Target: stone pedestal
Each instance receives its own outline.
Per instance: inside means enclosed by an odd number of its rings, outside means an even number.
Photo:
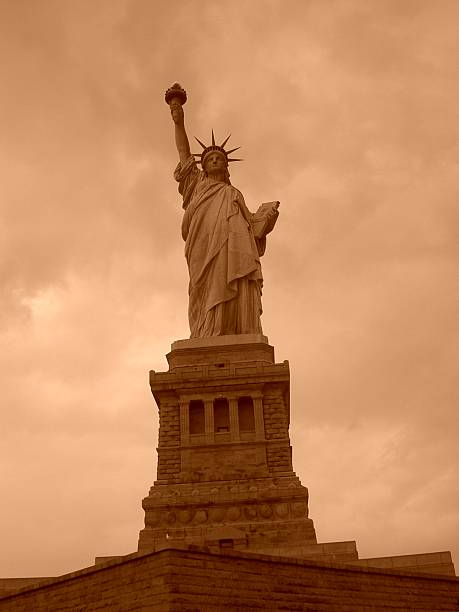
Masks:
[[[140,532],[139,551],[157,550],[166,546],[196,544],[213,550],[227,548],[288,554],[317,544],[312,520],[308,518],[308,492],[293,471],[289,435],[289,362],[275,364],[273,348],[263,335],[236,335],[174,342],[168,356],[169,372],[150,372],[150,385],[159,410],[159,434],[157,479],[143,503],[145,514],[145,528]]]

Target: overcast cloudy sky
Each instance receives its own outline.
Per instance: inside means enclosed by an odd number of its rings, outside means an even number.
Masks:
[[[320,541],[355,540],[362,557],[450,550],[459,562],[458,411],[459,313],[459,81],[457,77],[459,3],[455,0],[168,0],[0,0],[0,484],[0,576],[56,575],[92,564],[95,556],[133,553],[143,521],[141,503],[156,475],[157,411],[148,387],[148,369],[166,370],[165,354],[174,340],[187,337],[187,272],[180,233],[181,203],[172,174],[177,158],[164,90],[177,80],[187,89],[186,122],[189,133],[207,142],[212,127],[221,141],[230,133],[245,162],[232,165],[232,179],[253,211],[264,201],[281,200],[281,215],[264,256],[264,331],[275,348],[277,361],[290,360],[292,403],[291,433],[295,470],[310,491],[310,510]]]

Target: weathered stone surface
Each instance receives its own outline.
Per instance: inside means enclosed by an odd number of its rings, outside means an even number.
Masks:
[[[424,573],[438,574],[455,576],[455,571],[450,551],[442,551],[436,552],[385,557],[361,559],[350,561],[351,565],[357,565],[361,567],[368,567],[389,569],[406,570]]]
[[[202,545],[218,550],[221,543],[214,538],[216,528],[224,535],[226,529],[237,528],[245,537],[232,542],[232,546],[243,550],[274,549],[287,553],[290,546],[316,544],[316,537],[312,521],[308,517],[308,492],[293,472],[289,436],[289,363],[275,364],[273,350],[265,336],[254,334],[179,341],[174,343],[168,356],[169,372],[150,374],[150,384],[159,409],[160,420],[157,479],[143,505],[145,512],[145,527],[140,533],[139,550],[155,550],[173,542]],[[225,401],[227,420],[224,427],[217,427],[216,401]],[[196,403],[203,416],[193,425],[190,415]],[[241,401],[253,415],[249,418],[242,413]],[[201,429],[197,432],[192,429],[199,422]],[[235,540],[228,535],[221,540]]]
[[[248,361],[255,361],[274,364],[274,348],[269,344],[267,336],[259,334],[241,334],[239,335],[215,336],[207,338],[198,338],[175,341],[172,345],[171,352],[166,355],[170,370],[180,367],[206,364],[211,366],[210,370],[212,375],[212,368],[221,368],[223,364],[234,363],[243,364]]]
[[[184,610],[205,610],[209,612],[227,610],[310,610],[315,612],[350,611],[382,612],[387,610],[456,611],[459,598],[459,579],[450,577],[426,575],[382,569],[354,567],[336,563],[245,553],[223,549],[219,554],[196,550],[178,550],[170,549],[151,553],[130,555],[53,579],[45,581],[37,587],[29,588],[0,599],[0,612],[56,612],[82,610],[108,610],[113,611],[154,610],[161,612]],[[240,533],[234,529],[229,533],[236,542]],[[219,539],[222,534],[217,531],[214,535]]]

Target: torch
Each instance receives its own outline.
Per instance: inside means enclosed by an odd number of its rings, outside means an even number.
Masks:
[[[186,92],[179,83],[175,83],[169,88],[167,90],[165,94],[165,100],[168,105],[175,99],[182,105],[186,104],[187,98]]]

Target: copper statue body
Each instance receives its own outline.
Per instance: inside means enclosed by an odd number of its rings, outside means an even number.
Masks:
[[[239,190],[232,186],[229,178],[228,163],[235,160],[228,157],[235,149],[227,152],[224,148],[229,136],[222,145],[217,145],[212,131],[212,145],[206,146],[198,140],[203,149],[201,154],[192,154],[185,128],[183,105],[186,101],[186,94],[180,85],[176,84],[166,92],[166,101],[170,106],[172,118],[175,125],[175,139],[180,161],[173,175],[179,184],[179,191],[183,198],[184,215],[182,225],[182,236],[185,241],[185,253],[189,270],[189,306],[188,310],[191,338],[233,334],[262,334],[260,317],[261,313],[262,274],[260,260],[266,245],[266,234],[272,230],[277,219],[278,201],[265,204],[254,214],[249,211]],[[199,155],[202,171],[198,167],[194,155]]]

